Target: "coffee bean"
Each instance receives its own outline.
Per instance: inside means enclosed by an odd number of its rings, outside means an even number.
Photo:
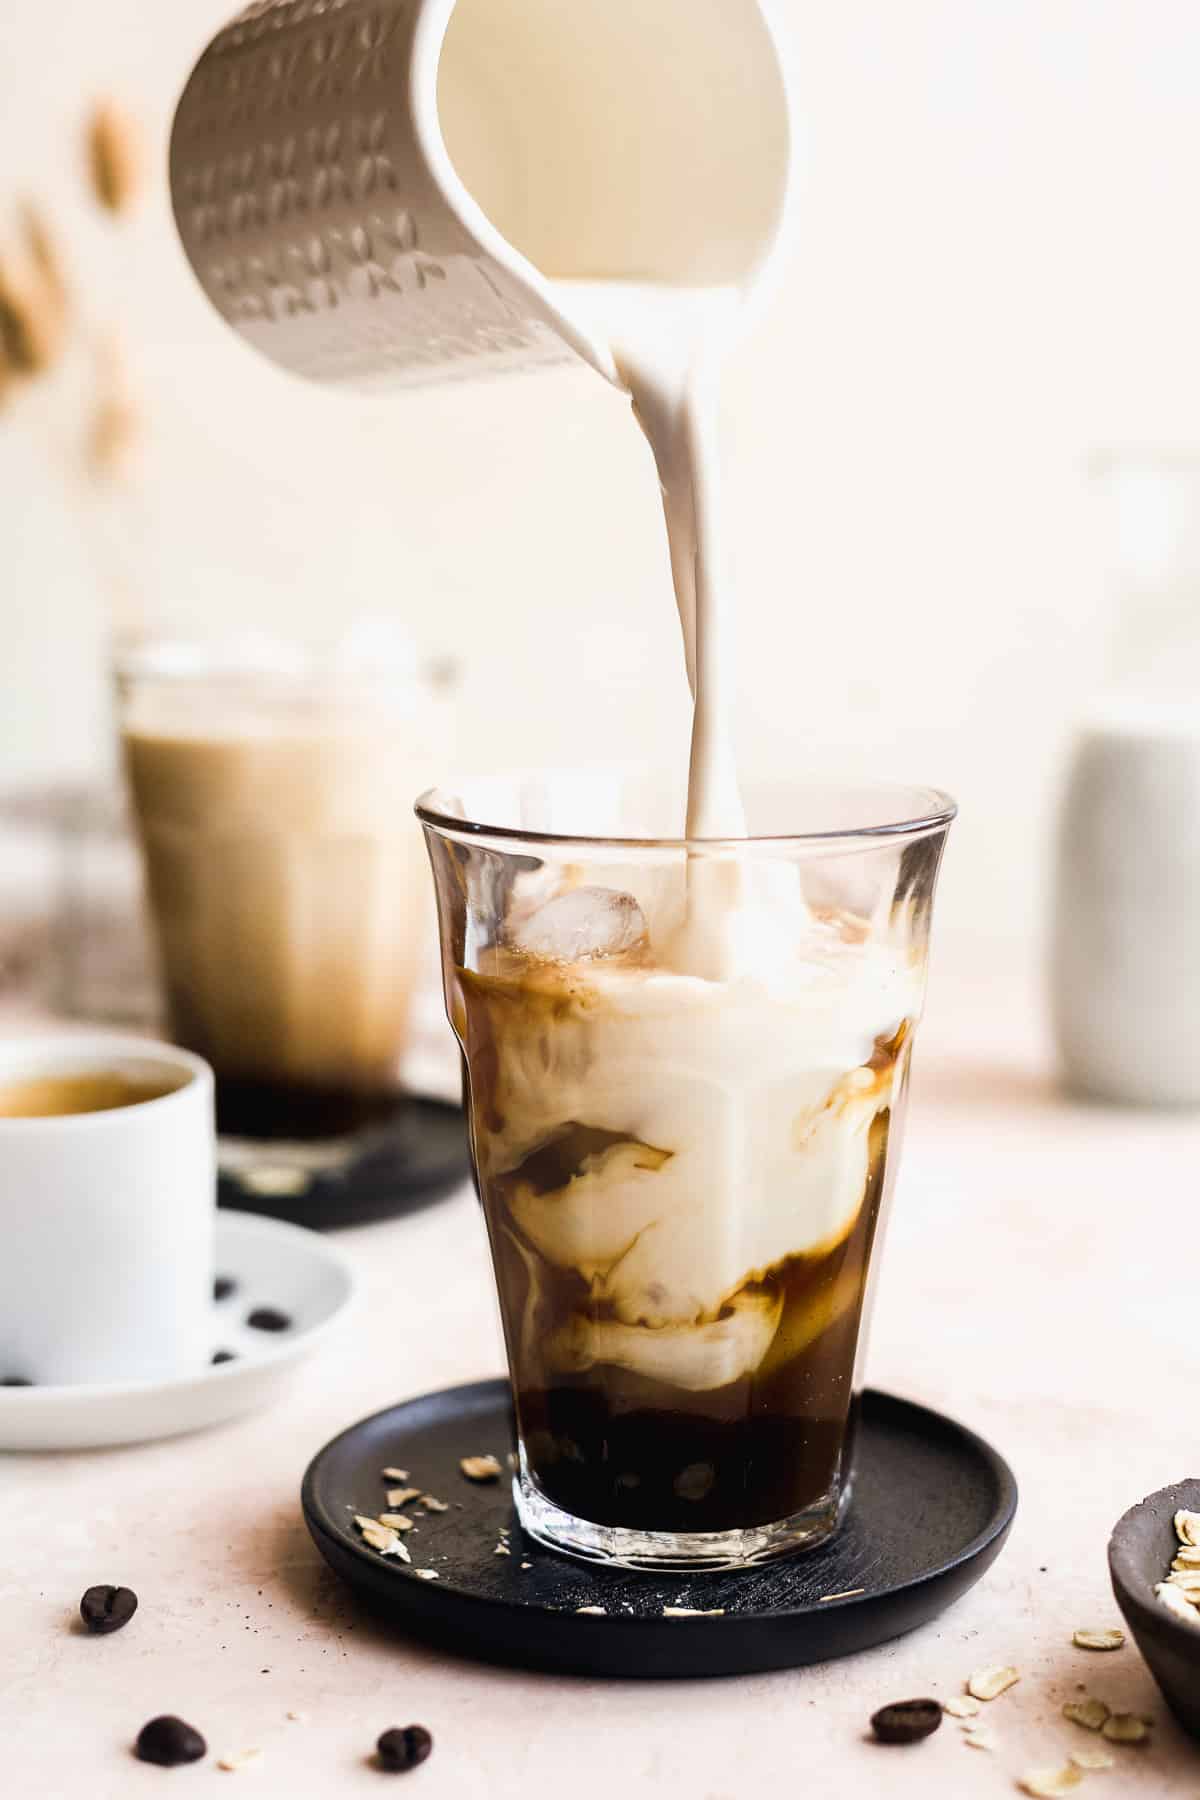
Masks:
[[[35,1384],[26,1378],[16,1376],[0,1379],[0,1386],[12,1388],[24,1388],[31,1387]]]
[[[281,1332],[291,1328],[292,1320],[286,1313],[270,1307],[263,1307],[255,1310],[248,1315],[247,1325],[255,1329],[270,1332]]]
[[[109,1634],[122,1628],[133,1617],[138,1605],[137,1595],[128,1587],[108,1585],[95,1585],[84,1592],[80,1604],[80,1615],[89,1631],[95,1634]]]
[[[204,1738],[192,1727],[179,1718],[171,1715],[162,1715],[148,1722],[139,1733],[136,1741],[135,1754],[142,1761],[168,1767],[194,1762],[205,1756],[207,1748]]]
[[[883,1743],[894,1744],[913,1743],[928,1736],[938,1729],[942,1721],[942,1709],[940,1703],[931,1699],[916,1699],[885,1706],[872,1716],[871,1723],[876,1738]]]
[[[431,1734],[421,1725],[411,1725],[402,1729],[394,1728],[384,1732],[376,1742],[380,1767],[389,1772],[406,1772],[424,1762],[432,1753],[433,1743]]]
[[[213,1353],[211,1360],[213,1365],[218,1365],[230,1362],[237,1359],[235,1353],[226,1349],[220,1349]]]
[[[217,1276],[214,1281],[213,1288],[213,1297],[215,1302],[224,1301],[237,1291],[237,1283],[233,1278],[226,1276]]]

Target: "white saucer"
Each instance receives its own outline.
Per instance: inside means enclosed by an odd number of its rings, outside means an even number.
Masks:
[[[354,1296],[357,1281],[347,1260],[326,1238],[308,1230],[255,1215],[221,1209],[216,1218],[216,1271],[237,1284],[229,1297],[213,1306],[212,1349],[232,1351],[235,1359],[175,1380],[116,1384],[0,1388],[0,1450],[75,1450],[154,1440],[210,1426],[263,1407],[278,1396],[298,1364],[310,1356],[337,1318],[344,1314]],[[245,1321],[254,1309],[270,1307],[291,1320],[287,1330],[267,1331],[251,1328]]]

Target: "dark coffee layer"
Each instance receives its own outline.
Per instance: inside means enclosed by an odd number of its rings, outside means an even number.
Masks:
[[[263,1140],[292,1140],[307,1141],[354,1135],[370,1127],[378,1127],[395,1119],[404,1110],[404,1095],[395,1089],[370,1091],[218,1076],[216,1080],[217,1129],[224,1135]]]
[[[744,1396],[724,1389],[709,1396],[719,1409],[735,1398],[743,1405],[742,1417],[725,1418],[665,1409],[615,1410],[597,1385],[521,1392],[517,1400],[531,1477],[546,1497],[571,1514],[596,1523],[650,1531],[713,1532],[771,1524],[818,1506],[835,1492],[839,1470],[851,1455],[855,1406],[847,1380],[838,1413],[828,1416],[747,1409]],[[806,1374],[798,1365],[794,1378],[798,1389]]]
[[[581,1276],[549,1265],[519,1233],[506,1202],[504,1181],[493,1183],[488,1205],[520,1427],[531,1476],[548,1500],[595,1523],[647,1530],[713,1532],[773,1523],[824,1503],[851,1455],[855,1410],[855,1361],[872,1243],[885,1187],[889,1112],[884,1110],[871,1126],[869,1175],[862,1205],[848,1236],[818,1254],[795,1256],[747,1283],[729,1306],[744,1298],[769,1300],[778,1307],[778,1325],[759,1367],[715,1389],[686,1389],[621,1366],[598,1363],[579,1372],[563,1370],[558,1352],[572,1320],[599,1324],[603,1317]]]

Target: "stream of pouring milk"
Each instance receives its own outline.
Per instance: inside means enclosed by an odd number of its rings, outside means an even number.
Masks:
[[[723,564],[717,444],[718,391],[724,351],[742,297],[737,287],[691,288],[646,283],[556,281],[563,305],[607,341],[658,470],[693,710],[685,832],[689,839],[742,838],[748,829],[737,776],[732,727],[736,628]],[[768,965],[781,948],[786,926],[762,889],[767,870],[748,871],[737,858],[694,857],[689,864],[687,918],[669,959],[683,971],[719,981]]]
[[[717,394],[722,345],[737,310],[740,292],[734,287],[696,289],[611,281],[555,283],[567,309],[588,323],[610,346],[622,382],[631,396],[635,415],[652,451],[661,486],[675,589],[694,713],[686,824],[688,838],[740,837],[746,828],[737,780],[731,733],[732,625],[721,567],[716,432]]]

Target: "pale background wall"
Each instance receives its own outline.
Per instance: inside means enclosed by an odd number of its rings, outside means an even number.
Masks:
[[[1081,465],[1098,443],[1191,443],[1200,421],[1200,278],[1193,189],[1200,160],[1200,10],[1188,0],[904,0],[773,0],[790,31],[807,145],[802,238],[790,276],[728,382],[728,476],[745,639],[741,722],[748,763],[806,772],[834,764],[933,781],[956,790],[964,807],[942,901],[945,934],[1033,950],[1041,914],[1046,829],[1067,726],[1102,674],[1109,623],[1100,540]],[[462,761],[489,764],[645,751],[680,741],[686,710],[657,504],[646,454],[619,399],[584,372],[364,403],[297,386],[243,350],[206,311],[172,239],[161,185],[133,227],[109,228],[80,205],[78,124],[85,95],[111,88],[143,106],[160,148],[174,95],[198,47],[224,18],[222,0],[5,0],[0,18],[0,202],[34,187],[68,226],[75,276],[96,314],[120,319],[153,410],[144,478],[136,494],[105,515],[66,505],[48,445],[77,368],[20,417],[0,412],[0,783],[94,766],[105,741],[100,568],[173,617],[318,624],[365,606],[395,605],[423,646],[463,657]]]

